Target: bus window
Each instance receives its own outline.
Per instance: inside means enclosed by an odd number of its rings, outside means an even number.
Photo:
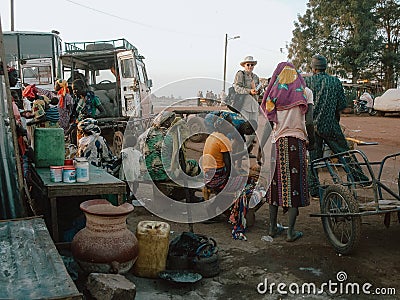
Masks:
[[[23,73],[23,79],[25,84],[32,84],[39,85],[52,84],[51,66],[41,66],[37,67],[33,66],[34,67],[23,67],[22,71]]]

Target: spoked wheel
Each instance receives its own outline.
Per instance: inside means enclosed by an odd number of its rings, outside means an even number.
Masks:
[[[350,214],[347,216],[335,216],[321,217],[322,221],[323,227],[329,241],[337,252],[341,254],[349,254],[357,247],[361,234],[361,217],[352,215],[353,214],[359,212],[359,207],[357,202],[351,193],[346,187],[339,185],[330,185],[324,193],[321,206],[321,212],[325,214]]]
[[[354,107],[354,112],[356,115],[360,115],[361,113],[360,105],[359,107],[358,105]]]
[[[368,111],[369,115],[374,116],[377,114],[377,111],[372,108],[368,108],[370,109]]]
[[[114,133],[113,140],[113,151],[115,156],[119,156],[119,155],[121,152],[123,145],[123,134],[121,131],[117,131]]]

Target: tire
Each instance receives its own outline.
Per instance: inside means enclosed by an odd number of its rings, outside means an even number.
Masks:
[[[372,108],[371,107],[368,111],[369,115],[371,116],[375,116],[377,113],[377,111]]]
[[[190,141],[195,142],[203,142],[206,138],[207,135],[205,134],[206,130],[205,129],[204,121],[201,117],[194,116],[188,120],[187,124],[189,128],[190,132]]]
[[[377,111],[377,115],[381,117],[384,117],[385,116],[385,112],[383,111]]]
[[[357,246],[359,242],[361,234],[361,216],[348,216],[342,216],[322,217],[322,224],[326,235],[329,241],[334,248],[336,252],[345,255],[352,253]],[[325,214],[334,213],[348,213],[350,214],[359,212],[359,207],[357,202],[351,193],[346,187],[339,185],[331,185],[324,192],[321,204],[321,212]]]
[[[194,261],[194,270],[199,273],[204,277],[208,278],[213,277],[219,274],[220,272],[219,259],[219,255],[216,253],[208,257],[195,257]]]
[[[361,111],[360,106],[357,105],[356,107],[355,105],[354,112],[356,115],[360,115],[361,113]]]

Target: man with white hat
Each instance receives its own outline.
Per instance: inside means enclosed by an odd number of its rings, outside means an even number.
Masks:
[[[237,72],[235,77],[234,84],[234,88],[236,93],[242,95],[241,100],[240,107],[235,107],[242,115],[246,120],[251,121],[253,124],[257,124],[258,114],[259,110],[258,97],[258,92],[259,92],[256,88],[259,84],[259,78],[254,72],[253,74],[254,67],[258,62],[251,56],[246,56],[240,64],[244,69]],[[252,135],[247,137],[246,143],[249,150],[251,150],[255,135]]]

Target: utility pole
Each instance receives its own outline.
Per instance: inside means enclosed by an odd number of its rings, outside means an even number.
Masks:
[[[226,80],[226,68],[227,52],[227,48],[228,36],[229,35],[225,34],[225,40],[224,57],[224,62],[223,79],[223,92],[225,92]]]
[[[226,81],[226,77],[227,59],[227,52],[228,40],[236,39],[240,38],[240,36],[236,36],[231,38],[228,38],[228,34],[225,34],[225,40],[224,57],[224,63],[223,80],[223,91],[225,92]]]
[[[11,15],[10,13],[11,18],[10,16],[11,24],[11,31],[14,31],[14,0],[9,0],[11,1],[10,5]]]

